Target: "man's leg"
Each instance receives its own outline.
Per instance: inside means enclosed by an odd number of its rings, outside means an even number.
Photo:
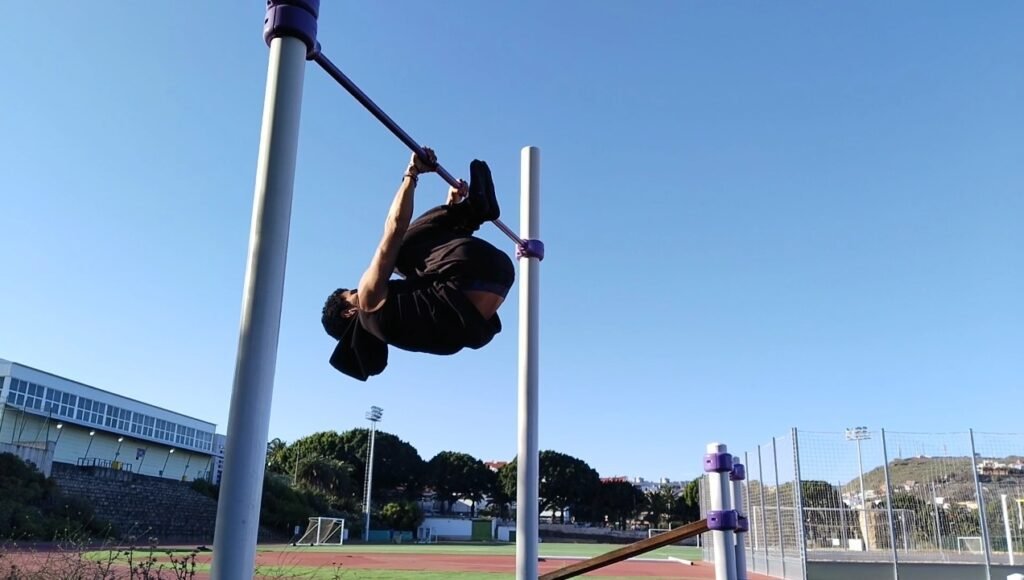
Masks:
[[[475,159],[470,165],[471,181],[467,198],[460,203],[451,203],[433,208],[424,213],[411,224],[405,235],[396,267],[397,271],[406,278],[415,278],[435,248],[456,238],[469,237],[480,228],[483,222],[497,219],[500,214],[491,173],[486,163]]]

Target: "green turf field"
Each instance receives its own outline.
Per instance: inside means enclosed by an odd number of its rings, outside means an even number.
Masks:
[[[284,551],[301,550],[334,551],[341,553],[385,553],[418,554],[473,555],[515,555],[515,548],[514,544],[500,545],[484,544],[480,545],[466,544],[349,544],[342,546],[297,547],[286,545],[260,545],[257,550],[266,551]],[[540,557],[583,557],[587,558],[608,552],[623,546],[622,544],[540,543],[539,548]],[[673,557],[693,561],[702,561],[701,549],[692,547],[669,546],[644,554],[641,558],[664,558]]]

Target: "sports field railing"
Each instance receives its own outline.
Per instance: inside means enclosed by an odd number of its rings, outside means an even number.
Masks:
[[[909,433],[854,427],[830,432],[792,430],[736,455],[747,467],[745,506],[750,522],[746,545],[748,570],[786,578],[806,578],[805,562],[852,561],[901,563],[975,563],[990,567],[1001,564],[1024,564],[1024,434],[963,431],[936,433]],[[706,494],[702,491],[702,511],[706,510]],[[705,558],[712,559],[712,553],[705,548]]]

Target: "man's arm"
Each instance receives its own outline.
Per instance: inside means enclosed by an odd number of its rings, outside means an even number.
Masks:
[[[430,172],[436,164],[436,157],[431,150],[426,149],[430,162],[425,163],[413,154],[413,159],[394,198],[385,222],[384,233],[368,268],[361,278],[357,292],[360,310],[371,312],[380,308],[387,298],[387,284],[396,265],[398,254],[406,232],[411,222],[414,206],[414,195],[419,173]]]

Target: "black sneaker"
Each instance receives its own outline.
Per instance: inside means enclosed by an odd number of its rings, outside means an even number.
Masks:
[[[500,217],[500,211],[490,170],[485,161],[475,160],[470,163],[470,183],[467,201],[481,221],[494,221]]]

